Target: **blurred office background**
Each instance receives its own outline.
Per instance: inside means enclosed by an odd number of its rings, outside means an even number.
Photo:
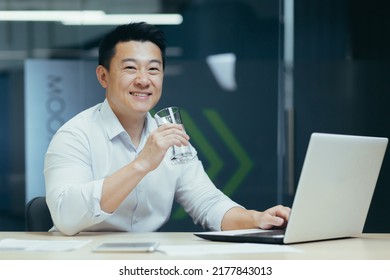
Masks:
[[[120,14],[127,21],[148,21],[157,25],[165,31],[168,40],[167,59],[163,98],[158,106],[177,105],[183,109],[186,126],[207,172],[217,186],[235,200],[249,208],[264,209],[279,203],[291,205],[311,132],[322,132],[390,137],[389,114],[390,89],[388,65],[390,54],[390,2],[383,0],[330,0],[324,1],[302,0],[13,0],[0,0],[0,230],[24,230],[25,203],[35,196],[44,194],[42,162],[49,138],[61,124],[79,111],[103,100],[103,92],[94,79],[98,42],[114,25],[106,24],[105,20],[119,20],[111,16]],[[386,155],[365,227],[365,232],[390,232],[390,175],[390,157]],[[179,207],[175,204],[171,221],[161,230],[180,231],[199,230]],[[51,18],[50,11],[100,11],[109,16],[94,23],[84,15]],[[9,18],[8,11],[40,11],[47,11],[37,18]],[[167,23],[147,15],[169,14]],[[40,108],[41,104],[52,115],[50,120]]]

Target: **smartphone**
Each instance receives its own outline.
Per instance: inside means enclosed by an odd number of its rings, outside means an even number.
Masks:
[[[154,242],[104,242],[92,250],[95,252],[154,252],[157,248],[159,244],[160,243]]]

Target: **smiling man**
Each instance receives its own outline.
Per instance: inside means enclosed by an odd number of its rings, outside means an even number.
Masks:
[[[67,235],[73,235],[83,231],[155,231],[167,222],[170,216],[174,199],[179,202],[195,222],[210,230],[220,230],[250,228],[268,228],[286,225],[290,209],[282,206],[275,206],[263,212],[248,210],[234,202],[215,187],[205,172],[200,160],[196,156],[191,162],[181,165],[173,165],[170,160],[168,149],[174,145],[190,145],[189,137],[179,124],[165,124],[158,128],[149,112],[161,99],[165,64],[165,40],[163,32],[155,27],[146,23],[130,23],[116,28],[103,39],[99,48],[99,64],[96,70],[97,78],[105,91],[105,98],[103,102],[82,112],[63,125],[54,136],[49,146],[45,159],[46,198],[54,224],[53,230],[58,230]]]

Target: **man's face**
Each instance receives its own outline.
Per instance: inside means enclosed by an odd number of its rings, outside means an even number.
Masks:
[[[115,54],[111,61],[110,70],[104,69],[106,80],[105,85],[101,84],[106,88],[106,95],[110,105],[115,113],[119,118],[124,117],[144,117],[146,113],[154,107],[159,100],[162,94],[163,76],[162,55],[158,46],[150,42],[128,41],[130,42],[122,42],[117,44]]]

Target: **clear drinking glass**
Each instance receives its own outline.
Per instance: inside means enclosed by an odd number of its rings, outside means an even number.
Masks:
[[[180,124],[184,127],[180,113],[179,107],[168,107],[159,111],[154,115],[154,119],[155,119],[158,126],[161,126],[162,124],[169,123]],[[172,146],[172,152],[171,159],[174,164],[182,164],[188,162],[194,158],[190,145],[186,146]]]

